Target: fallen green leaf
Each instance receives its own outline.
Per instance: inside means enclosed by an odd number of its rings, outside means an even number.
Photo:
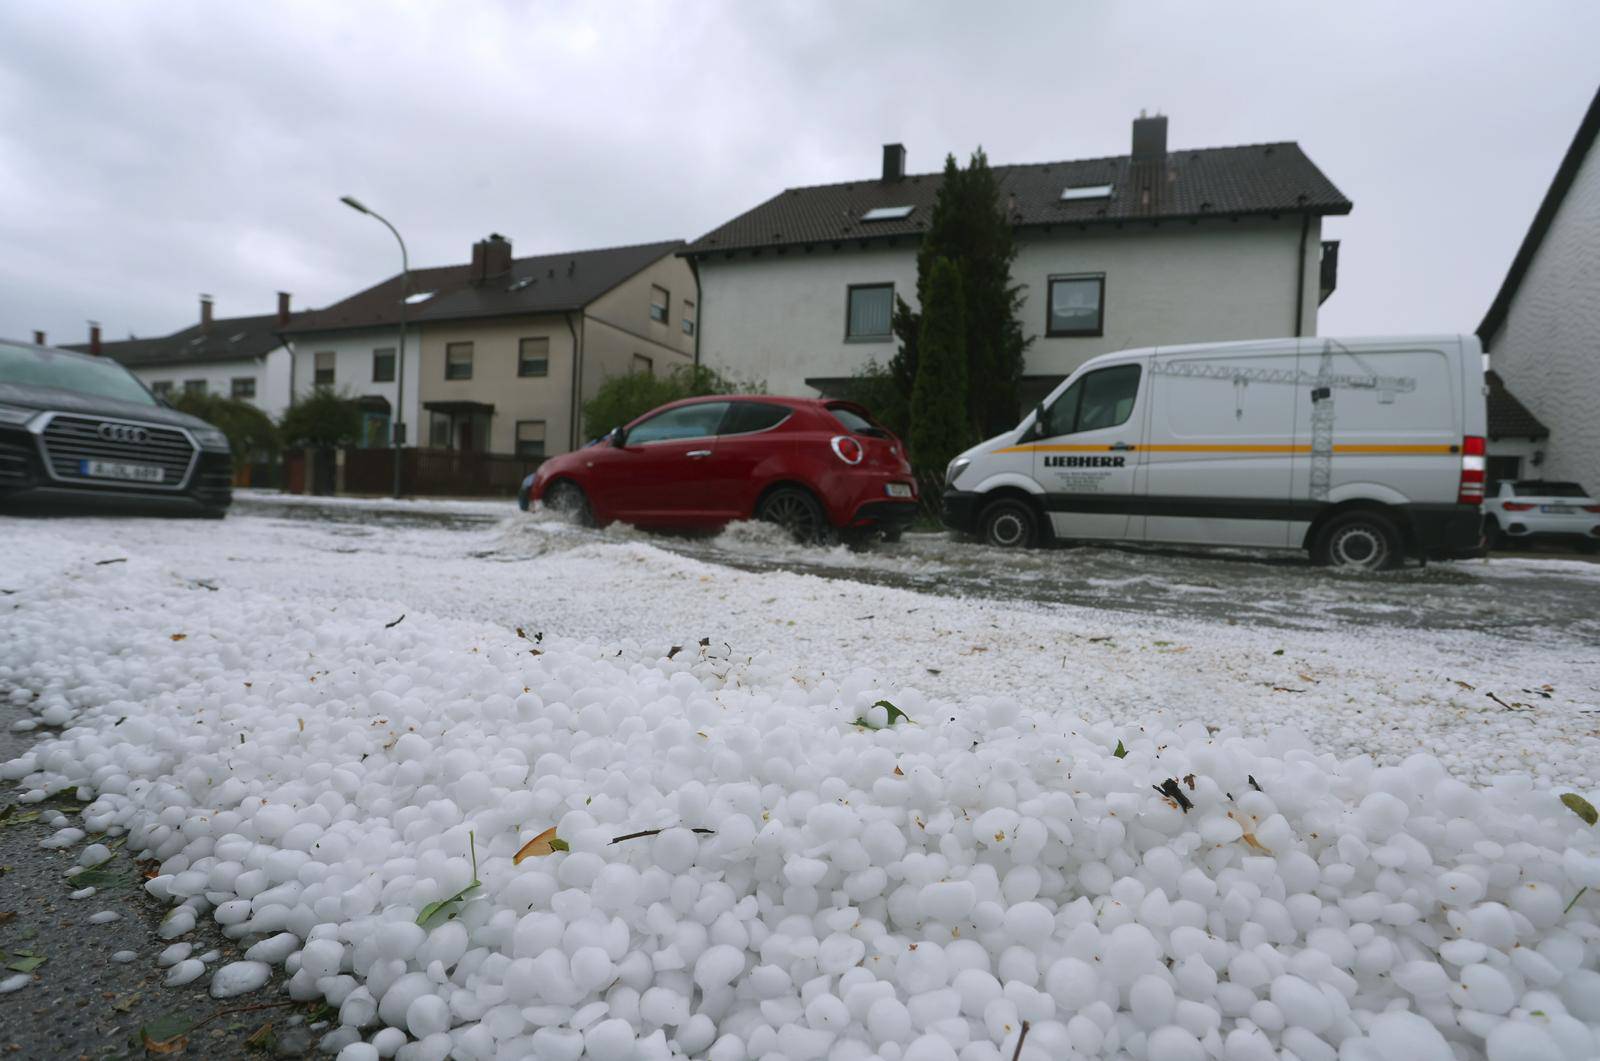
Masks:
[[[550,846],[553,851],[570,851],[570,847],[567,841],[559,838],[555,838],[550,841]]]
[[[468,894],[482,885],[478,877],[475,850],[475,835],[469,831],[469,842],[473,871],[473,879],[455,894],[446,898],[426,905],[415,920],[418,925],[426,928],[431,920],[440,913],[448,910],[451,917],[455,915],[454,907],[463,902]]]
[[[1579,890],[1569,902],[1563,910],[1563,916],[1571,910],[1588,890],[1588,886],[1582,886]]]
[[[22,973],[31,973],[46,961],[45,957],[35,955],[25,952],[19,952],[19,957],[7,963],[5,968]]]
[[[1122,741],[1119,739],[1113,753],[1116,758],[1125,758],[1128,753]]]
[[[1571,810],[1588,824],[1593,827],[1600,819],[1600,813],[1597,813],[1596,808],[1584,798],[1576,793],[1562,793],[1560,797],[1562,803]]]

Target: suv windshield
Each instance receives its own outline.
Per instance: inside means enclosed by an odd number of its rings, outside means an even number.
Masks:
[[[115,362],[51,349],[0,342],[0,383],[60,389],[137,404],[154,405],[156,401],[137,379]]]
[[[1514,484],[1513,491],[1516,496],[1563,497],[1579,498],[1588,496],[1582,486],[1576,483],[1568,482],[1519,481]]]

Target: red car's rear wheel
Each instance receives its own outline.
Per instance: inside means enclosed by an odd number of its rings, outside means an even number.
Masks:
[[[821,507],[809,493],[799,488],[784,487],[771,492],[762,502],[757,513],[757,519],[777,524],[785,529],[796,542],[808,544],[824,541],[828,525]]]

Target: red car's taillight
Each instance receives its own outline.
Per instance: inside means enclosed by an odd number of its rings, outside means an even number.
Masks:
[[[1504,510],[1516,512],[1528,511],[1538,507],[1533,503],[1506,501],[1502,506]]]
[[[865,453],[863,446],[855,439],[849,436],[835,436],[830,441],[831,449],[840,460],[849,465],[857,465],[863,460]]]
[[[1479,436],[1467,436],[1463,438],[1461,468],[1458,495],[1458,504],[1481,505],[1484,499],[1485,486],[1486,450],[1485,438]]]

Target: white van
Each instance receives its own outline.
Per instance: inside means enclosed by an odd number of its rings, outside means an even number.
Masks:
[[[943,509],[946,524],[997,546],[1020,547],[1062,539],[1307,549],[1315,562],[1367,570],[1392,566],[1407,556],[1439,557],[1473,555],[1481,546],[1486,414],[1483,354],[1475,336],[1451,336],[1352,339],[1302,338],[1148,348],[1103,355],[1083,364],[1013,430],[963,452],[947,469]]]

